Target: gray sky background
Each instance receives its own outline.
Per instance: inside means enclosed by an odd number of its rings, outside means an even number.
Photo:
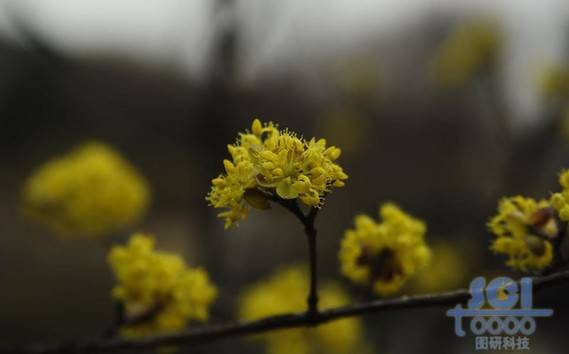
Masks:
[[[540,71],[549,64],[561,62],[564,58],[565,47],[569,42],[569,2],[565,0],[430,0],[244,0],[238,2],[237,18],[243,26],[246,42],[246,76],[252,78],[261,76],[275,67],[295,65],[299,61],[325,53],[322,49],[346,45],[371,33],[396,33],[421,19],[424,15],[443,11],[461,13],[485,12],[502,19],[506,30],[508,64],[505,74],[510,100],[521,122],[530,123],[537,107],[534,87]],[[65,50],[91,53],[102,52],[126,53],[156,64],[175,65],[190,75],[198,76],[204,67],[206,53],[212,38],[211,0],[0,0],[0,36],[15,38],[12,18],[20,18]]]

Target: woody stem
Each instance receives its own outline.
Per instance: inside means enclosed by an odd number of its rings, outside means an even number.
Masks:
[[[308,299],[308,315],[318,315],[318,310],[317,273],[317,251],[316,247],[317,243],[316,241],[317,231],[314,225],[315,218],[318,210],[317,208],[311,208],[310,213],[306,216],[304,225],[305,227],[305,233],[307,237],[309,253],[310,273],[310,287]]]
[[[317,231],[314,224],[319,209],[314,207],[305,215],[298,204],[297,200],[291,200],[283,199],[275,195],[264,193],[266,198],[282,206],[296,216],[299,221],[303,224],[308,244],[310,273],[309,294],[307,300],[307,315],[310,317],[314,317],[318,314],[317,267],[317,240],[316,242]]]

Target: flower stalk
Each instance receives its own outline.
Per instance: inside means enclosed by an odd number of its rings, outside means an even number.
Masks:
[[[318,313],[318,288],[317,255],[317,230],[315,227],[315,222],[319,209],[315,207],[311,207],[308,213],[305,214],[301,209],[297,201],[298,200],[289,200],[281,198],[276,195],[268,193],[262,193],[269,200],[280,205],[289,211],[302,223],[307,240],[309,257],[310,277],[309,292],[307,300],[307,315],[310,317],[315,317]]]

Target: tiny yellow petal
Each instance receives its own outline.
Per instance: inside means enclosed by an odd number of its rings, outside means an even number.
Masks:
[[[276,191],[278,195],[279,196],[284,199],[294,199],[298,197],[299,193],[294,189],[290,180],[290,178],[286,178],[281,181],[277,184]]]
[[[260,136],[262,132],[262,124],[259,119],[254,119],[253,123],[252,124],[252,133],[258,136]]]

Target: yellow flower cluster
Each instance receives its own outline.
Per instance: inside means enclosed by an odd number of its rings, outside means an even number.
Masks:
[[[433,64],[433,69],[436,81],[442,86],[447,87],[457,87],[465,84],[477,74],[491,66],[495,60],[495,58],[501,44],[498,28],[495,24],[488,22],[476,21],[465,23],[457,27],[444,42],[435,57]]]
[[[491,244],[491,248],[494,252],[507,255],[508,259],[506,265],[514,269],[522,271],[538,270],[546,268],[553,261],[553,245],[546,237],[556,238],[558,231],[558,226],[554,217],[554,211],[550,203],[545,200],[537,201],[533,199],[518,196],[502,199],[499,204],[497,214],[490,220],[488,227],[496,237]]]
[[[54,229],[57,233],[72,236],[99,236],[114,232],[138,220],[146,209],[150,198],[149,189],[145,180],[119,153],[107,145],[95,142],[79,146],[66,155],[52,159],[35,171],[25,183],[23,193],[23,201],[25,210],[30,216]]]
[[[224,208],[228,210],[217,215],[225,220],[225,228],[230,227],[247,216],[248,206],[263,209],[268,208],[268,201],[263,197],[263,192],[272,193],[283,199],[300,199],[304,204],[318,208],[323,202],[324,195],[336,188],[344,186],[344,182],[348,177],[336,162],[341,153],[340,149],[333,146],[327,147],[325,139],[304,140],[288,130],[279,130],[274,123],[262,124],[258,119],[254,119],[250,132],[240,133],[236,143],[227,146],[232,160],[224,160],[225,173],[212,180],[212,189],[206,198],[214,208]]]
[[[289,329],[257,337],[266,341],[267,352],[271,354],[286,354],[291,353],[300,354],[323,353],[340,354],[361,353],[363,348],[362,333],[362,324],[359,318],[352,318],[340,320],[312,328]],[[239,304],[240,317],[244,320],[253,320],[269,316],[292,312],[304,312],[307,307],[306,299],[308,294],[309,277],[305,268],[300,266],[292,266],[278,271],[265,281],[251,287],[240,297]],[[350,300],[347,294],[335,283],[323,283],[319,290],[320,308],[324,309],[347,305]]]
[[[557,193],[554,193],[551,197],[550,201],[552,205],[557,211],[561,220],[565,221],[569,221],[569,170],[564,170],[566,171],[562,171],[559,177],[559,182],[563,188],[561,192]]]
[[[378,223],[367,215],[358,215],[355,220],[355,229],[348,229],[345,233],[339,255],[342,273],[355,283],[363,285],[371,285],[376,293],[383,296],[391,294],[399,290],[409,278],[430,262],[431,252],[424,239],[426,228],[424,223],[408,215],[395,205],[389,203],[382,206],[379,211],[382,221]]]
[[[126,246],[115,246],[109,253],[108,260],[118,283],[112,290],[112,297],[124,305],[126,324],[121,329],[121,334],[128,337],[141,336],[170,332],[182,329],[187,326],[189,320],[206,321],[208,317],[208,309],[217,296],[217,290],[211,283],[206,272],[199,268],[188,268],[182,258],[174,254],[156,251],[154,239],[149,235],[139,233],[132,236],[130,240]]]

